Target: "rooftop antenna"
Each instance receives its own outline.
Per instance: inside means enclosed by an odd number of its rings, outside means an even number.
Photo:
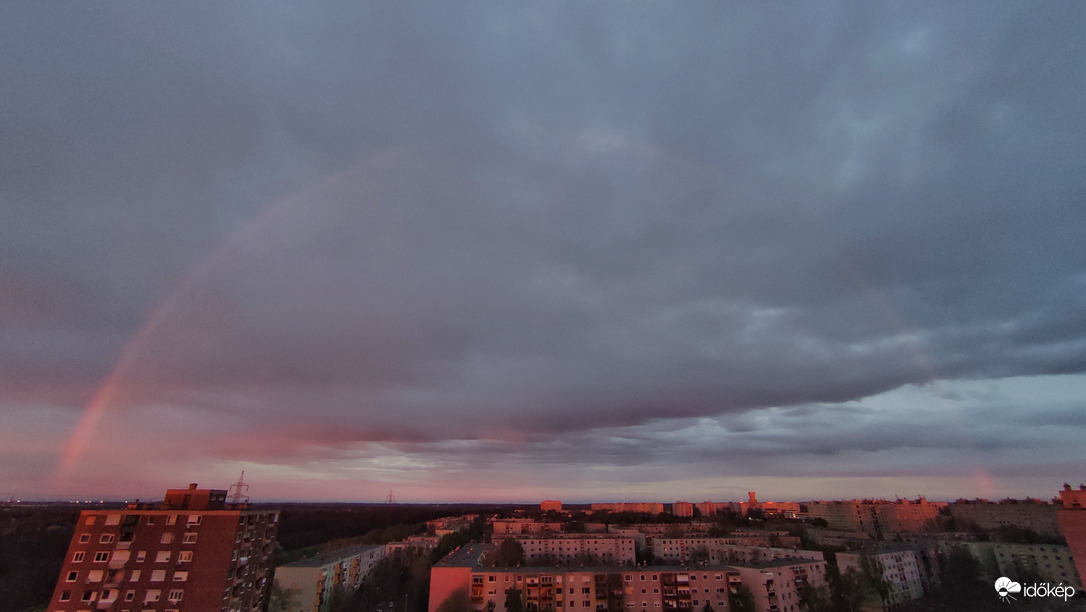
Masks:
[[[385,500],[387,504],[393,504],[395,501],[395,497],[393,493],[392,489],[390,489],[389,493]]]
[[[250,486],[244,483],[244,471],[243,469],[238,481],[230,486],[229,494],[231,495],[231,503],[236,505],[249,502],[249,496],[246,494],[249,487]]]

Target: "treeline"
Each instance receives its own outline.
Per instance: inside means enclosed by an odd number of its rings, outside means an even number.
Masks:
[[[79,511],[68,507],[2,507],[0,511],[0,605],[0,612],[14,612],[47,603],[53,592],[67,548],[70,542]]]
[[[487,514],[507,507],[503,506],[461,504],[287,504],[279,506],[281,510],[278,539],[282,550],[289,551],[319,545],[335,540],[358,537],[374,531],[396,525],[423,523],[437,518],[467,514]]]

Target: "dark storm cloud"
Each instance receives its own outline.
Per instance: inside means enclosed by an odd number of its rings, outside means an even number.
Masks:
[[[42,402],[81,409],[104,376],[117,367],[116,411],[162,404],[222,417],[238,428],[259,413],[263,429],[241,444],[213,435],[216,453],[240,459],[389,442],[426,456],[447,439],[471,442],[471,453],[618,465],[682,460],[644,450],[664,443],[669,420],[720,417],[727,446],[703,449],[694,430],[680,429],[669,442],[727,462],[755,452],[832,457],[846,448],[866,452],[955,448],[957,429],[876,414],[851,428],[831,427],[859,400],[923,381],[1082,373],[1086,367],[1086,130],[1077,106],[1086,80],[1080,7],[898,6],[829,2],[799,7],[650,6],[422,7],[401,3],[348,7],[29,5],[5,7],[0,29],[0,204],[0,401]],[[971,448],[993,455],[1036,442],[989,430],[970,438]],[[779,406],[797,406],[767,429],[748,420]]]

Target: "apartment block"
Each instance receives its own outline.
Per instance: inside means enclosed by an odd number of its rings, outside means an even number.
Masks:
[[[493,530],[493,537],[499,539],[504,539],[505,536],[526,534],[557,533],[563,531],[564,524],[560,522],[540,521],[528,518],[516,518],[514,519],[494,519],[490,522]]]
[[[922,561],[918,552],[908,548],[888,549],[884,548],[876,551],[859,553],[836,553],[837,563],[841,573],[853,568],[858,572],[863,572],[863,558],[867,557],[889,589],[886,601],[871,600],[865,604],[881,609],[886,606],[893,607],[923,597],[925,580]]]
[[[527,535],[513,536],[521,545],[525,554],[525,559],[529,564],[542,562],[619,565],[633,565],[636,561],[636,537],[613,534],[553,534],[540,536]]]
[[[1054,584],[1061,583],[1072,586],[1079,591],[1083,590],[1083,583],[1075,567],[1075,561],[1068,546],[1049,544],[1025,544],[994,542],[944,542],[941,549],[945,554],[953,547],[964,547],[977,560],[986,579],[993,580],[1001,576],[1011,577],[1019,581],[1024,580],[1029,575]]]
[[[679,517],[693,517],[695,507],[692,503],[684,501],[677,501],[672,504],[672,515]]]
[[[48,611],[65,612],[106,609],[174,612],[257,611],[263,609],[268,592],[279,517],[279,510],[251,509],[245,504],[226,504],[226,490],[200,489],[194,484],[185,489],[169,489],[162,504],[133,504],[122,510],[94,510],[81,512]]]
[[[437,564],[431,572],[430,612],[435,612],[442,601],[457,590],[467,589],[474,610],[485,610],[493,602],[495,612],[505,612],[508,593],[519,597],[523,608],[549,612],[572,610],[593,610],[615,612],[678,610],[700,610],[708,603],[715,612],[727,612],[729,608],[729,578],[736,575],[725,567],[686,568],[671,566],[638,567],[600,566],[577,568],[551,567],[487,568],[478,563],[483,550],[465,547],[471,550],[455,552]]]
[[[745,564],[733,564],[726,568],[735,574],[729,589],[735,591],[740,582],[752,594],[757,612],[800,612],[805,609],[806,602],[802,598],[805,585],[821,587],[826,585],[826,563],[821,560],[778,559]]]
[[[927,527],[947,504],[943,502],[930,502],[923,498],[915,500],[898,500],[893,502],[877,500],[819,501],[806,503],[809,517],[824,519],[831,528],[863,532],[874,537],[881,537],[895,534],[920,531]]]
[[[1006,526],[1012,526],[1028,529],[1036,533],[1049,536],[1058,536],[1060,531],[1057,515],[1057,506],[1044,501],[1035,499],[1017,500],[1010,499],[995,503],[987,500],[959,500],[948,505],[948,510],[953,518],[959,522],[959,529],[970,523],[986,530],[990,530]]]
[[[655,502],[626,502],[624,503],[594,503],[590,505],[591,511],[596,512],[600,511],[619,512],[634,512],[641,513],[660,514],[665,511],[664,504]]]
[[[292,595],[289,608],[290,612],[319,612],[321,608],[330,598],[334,589],[340,587],[352,593],[360,587],[364,578],[377,563],[386,556],[386,547],[381,545],[364,545],[337,550],[275,568],[275,579],[283,588],[292,591]]]
[[[715,538],[702,537],[684,538],[662,538],[658,537],[651,540],[652,551],[656,560],[671,563],[683,564],[694,562],[703,562],[725,564],[782,559],[799,558],[815,560],[821,560],[825,557],[821,551],[798,550],[798,540],[795,547],[777,547],[740,544],[744,539],[727,537]]]

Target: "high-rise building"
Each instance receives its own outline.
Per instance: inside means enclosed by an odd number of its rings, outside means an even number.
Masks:
[[[198,489],[195,483],[184,489],[170,489],[161,504],[133,504],[124,509],[83,511],[80,515],[48,611],[119,610],[169,612],[253,612],[262,610],[268,593],[279,518],[278,510],[250,509],[247,504],[227,504],[225,490]]]

